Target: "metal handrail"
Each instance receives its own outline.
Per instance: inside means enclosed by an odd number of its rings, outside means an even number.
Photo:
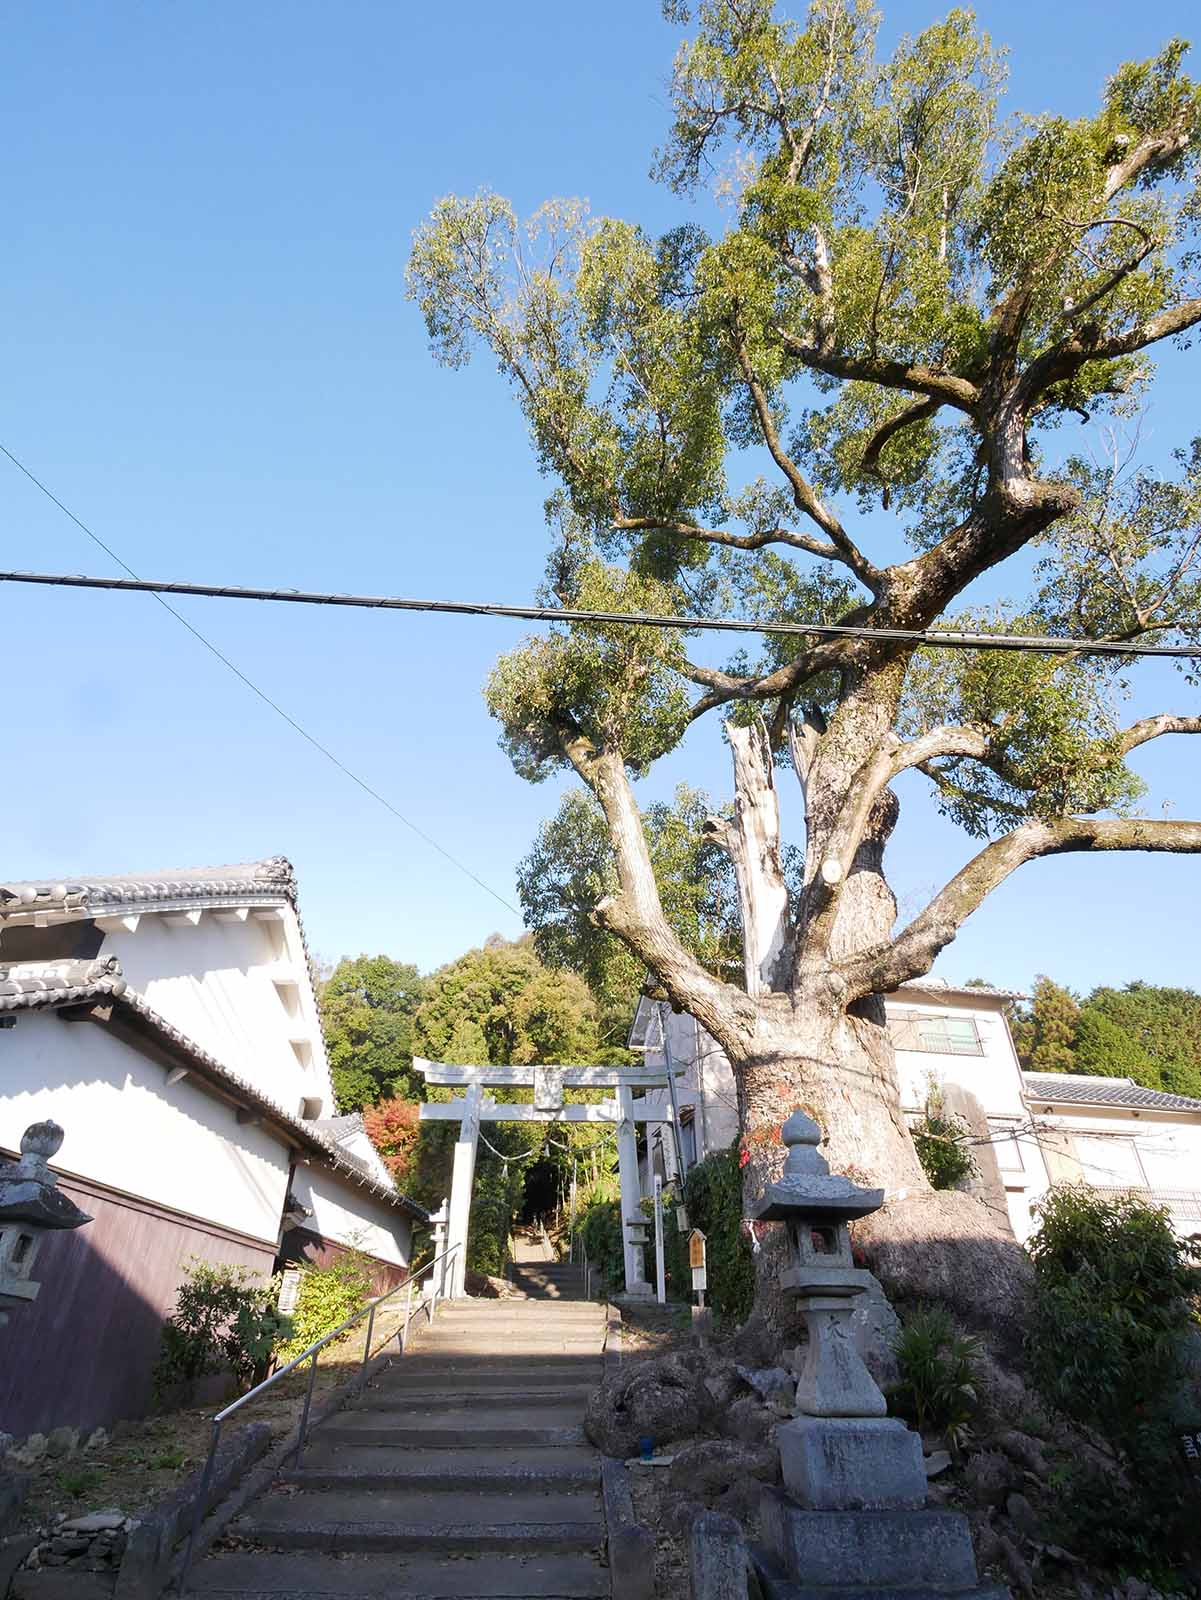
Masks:
[[[463,1246],[458,1241],[404,1281],[368,1303],[267,1378],[224,1408],[211,1419],[210,1443],[179,1579],[179,1589],[182,1594],[208,1498],[222,1426],[227,1419],[305,1362],[311,1362],[309,1377],[295,1451],[292,1456],[293,1465],[298,1465],[306,1441],[318,1356],[321,1350],[346,1332],[366,1316],[369,1320],[357,1382],[360,1390],[365,1380],[377,1307],[404,1291],[407,1298],[407,1315],[395,1335],[390,1334],[386,1344],[396,1336],[400,1355],[404,1355],[409,1325],[423,1307],[427,1310],[427,1321],[431,1322],[446,1274],[444,1270],[430,1295],[415,1311],[411,1303],[413,1285],[440,1263],[447,1260]]]

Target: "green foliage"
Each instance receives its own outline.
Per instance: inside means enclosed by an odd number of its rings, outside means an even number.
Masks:
[[[1024,1338],[1032,1374],[1045,1396],[1070,1416],[1107,1435],[1126,1457],[1123,1482],[1082,1462],[1068,1465],[1059,1488],[1060,1537],[1074,1549],[1088,1549],[1092,1560],[1172,1588],[1189,1551],[1195,1560],[1199,1551],[1194,1498],[1181,1484],[1169,1422],[1174,1391],[1180,1377],[1182,1338],[1196,1324],[1195,1267],[1201,1247],[1176,1239],[1167,1212],[1132,1195],[1102,1196],[1085,1186],[1053,1188],[1040,1205],[1040,1226],[1027,1245],[1035,1266],[1034,1292]]]
[[[298,1356],[310,1345],[332,1331],[364,1305],[371,1295],[371,1279],[366,1259],[357,1251],[347,1251],[325,1266],[305,1266],[301,1271],[296,1303],[292,1316],[291,1336],[277,1352],[281,1364]]]
[[[624,1257],[623,1228],[620,1199],[599,1197],[591,1201],[583,1210],[579,1226],[588,1259],[594,1270],[598,1271],[609,1289],[616,1291],[624,1289]]]
[[[529,941],[512,944],[496,939],[437,972],[430,980],[428,993],[416,1016],[414,1035],[419,1052],[435,1060],[459,1060],[467,1064],[524,1064],[543,1061],[590,1061],[597,1048],[595,1006],[584,982],[576,974],[543,967]]]
[[[1146,1079],[1132,1072],[1137,1082],[1178,1094],[1201,1098],[1201,994],[1189,989],[1162,987],[1136,981],[1120,989],[1102,987],[1094,990],[1083,1005],[1083,1015],[1104,1017],[1135,1042],[1152,1064],[1156,1078]]]
[[[680,194],[713,173],[729,220],[718,236],[686,223],[656,238],[624,219],[590,218],[580,201],[551,201],[523,224],[508,201],[491,193],[443,198],[416,234],[407,277],[439,361],[458,367],[483,348],[509,383],[552,489],[550,590],[560,602],[621,613],[669,609],[699,618],[725,607],[808,619],[890,616],[894,598],[864,603],[864,574],[829,507],[859,505],[865,543],[881,503],[919,551],[940,544],[943,558],[907,571],[907,607],[928,622],[1038,632],[1195,638],[1201,617],[1201,581],[1189,556],[1201,498],[1201,446],[1181,453],[1169,474],[1135,472],[1121,443],[1098,464],[1061,446],[1057,435],[1074,417],[1123,419],[1151,374],[1146,355],[1193,293],[1201,100],[1175,40],[1152,60],[1118,64],[1090,115],[1002,116],[1003,55],[961,9],[883,51],[871,0],[817,0],[795,21],[767,0],[669,0],[668,16],[691,27],[674,63],[671,125],[656,173]],[[875,667],[902,734],[967,723],[987,741],[985,753],[924,762],[944,810],[975,835],[1036,817],[1129,809],[1142,790],[1116,739],[1116,706],[1125,689],[1115,664],[1004,653],[920,653],[909,662],[881,651]],[[785,683],[769,674],[807,659],[812,640],[779,638],[729,664],[738,684],[717,686],[709,662],[689,663],[677,633],[589,625],[553,630],[500,660],[487,694],[516,770],[533,780],[594,750],[619,751],[635,774],[678,744],[688,724],[687,684],[729,697],[832,709],[858,675],[835,675],[828,659]],[[1034,593],[985,613],[953,610],[971,579],[1037,540]],[[745,451],[770,453],[774,479],[746,481]]]
[[[1069,1072],[1073,1071],[1075,1034],[1079,1018],[1079,1005],[1072,993],[1043,975],[1036,979],[1031,1001],[1014,1022],[1014,1039],[1023,1067],[1035,1072]]]
[[[514,1152],[515,1159],[507,1162],[493,1157],[477,1163],[471,1202],[467,1264],[471,1270],[492,1275],[503,1275],[507,1259],[509,1238],[523,1198],[525,1176],[531,1161],[519,1158],[533,1141],[528,1134],[526,1123],[508,1127],[498,1124],[489,1127],[488,1137],[499,1150]]]
[[[1158,986],[1135,980],[1121,989],[1100,986],[1081,1001],[1048,978],[1038,978],[1031,1002],[1013,1018],[1014,1041],[1024,1068],[1035,1071],[1058,1071],[1131,1078],[1142,1086],[1201,1099],[1201,994],[1191,990]]]
[[[1166,1594],[1180,1594],[1181,1573],[1190,1559],[1194,1564],[1200,1551],[1193,1493],[1183,1485],[1171,1431],[1159,1420],[1143,1424],[1124,1442],[1125,1482],[1087,1459],[1071,1460],[1057,1470],[1051,1484],[1057,1490],[1050,1525],[1056,1541],[1075,1551],[1087,1551],[1091,1565],[1103,1570],[1138,1577]]]
[[[532,638],[499,660],[485,689],[489,709],[502,725],[502,742],[520,776],[538,782],[554,769],[569,765],[568,746],[581,739],[596,749],[619,749],[633,772],[642,772],[679,741],[687,725],[688,700],[680,674],[685,659],[683,642],[676,630],[589,623],[568,630],[558,625],[546,636]],[[616,613],[660,613],[674,611],[681,599],[657,581],[593,561],[580,568],[571,599],[573,607]]]
[[[564,795],[556,815],[541,826],[531,851],[519,866],[517,884],[526,923],[533,931],[536,951],[547,964],[569,968],[583,975],[608,1022],[606,1037],[623,1044],[646,970],[615,937],[596,925],[590,914],[600,899],[618,887],[612,848],[601,808],[589,794],[573,789]],[[655,802],[643,811],[643,824],[665,915],[678,936],[708,967],[719,972],[740,959],[736,888],[730,858],[705,834],[704,825],[713,808],[706,794],[680,784],[670,803]]]
[[[1025,1336],[1028,1359],[1041,1391],[1070,1416],[1102,1429],[1121,1442],[1136,1438],[1142,1417],[1163,1407],[1177,1376],[1182,1336],[1192,1323],[1190,1263],[1201,1259],[1201,1247],[1177,1239],[1167,1212],[1132,1194],[1103,1195],[1085,1185],[1054,1187],[1038,1205],[1039,1227],[1026,1245],[1035,1267],[1035,1288]]]
[[[1126,811],[1144,791],[1143,783],[1125,765],[1117,740],[1119,725],[1111,691],[1112,665],[1099,658],[1053,661],[1016,651],[920,651],[909,674],[901,716],[903,731],[913,738],[946,721],[989,728],[989,760],[949,756],[939,764],[939,807],[975,837],[1008,827],[1024,812],[1049,818],[1071,812]],[[989,613],[956,615],[953,626],[958,630],[1026,634],[1048,631],[1041,619],[998,608]]]
[[[975,1173],[977,1167],[970,1150],[971,1130],[962,1118],[946,1110],[941,1092],[932,1082],[928,1090],[925,1109],[922,1116],[911,1129],[915,1149],[923,1169],[932,1187],[937,1190],[952,1189]]]
[[[189,1382],[206,1375],[230,1372],[246,1387],[265,1368],[277,1343],[291,1332],[291,1322],[276,1310],[277,1287],[271,1282],[265,1284],[244,1267],[209,1263],[198,1259],[190,1262],[177,1292],[175,1306],[162,1328],[160,1354],[153,1373],[154,1391],[160,1396],[176,1384]]]
[[[338,1111],[345,1114],[399,1095],[411,1098],[418,1090],[411,1073],[414,1018],[429,986],[413,966],[392,961],[388,956],[342,958],[321,988],[319,1003]]]
[[[921,1305],[908,1311],[895,1343],[900,1378],[890,1397],[897,1410],[921,1432],[936,1431],[944,1435],[952,1449],[958,1452],[970,1438],[977,1406],[976,1367],[980,1352],[979,1341],[958,1330],[946,1308],[936,1305]]]
[[[703,1231],[706,1236],[708,1298],[716,1313],[732,1324],[742,1323],[749,1316],[754,1298],[755,1272],[751,1248],[742,1231],[743,1198],[738,1146],[708,1155],[687,1172],[685,1196],[690,1225]]]
[[[1159,1088],[1159,1071],[1139,1042],[1102,1012],[1085,1005],[1081,1010],[1076,1030],[1071,1070],[1082,1074],[1133,1078],[1137,1083],[1154,1088]]]

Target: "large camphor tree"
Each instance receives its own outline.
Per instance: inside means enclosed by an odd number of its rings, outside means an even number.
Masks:
[[[541,470],[554,482],[547,594],[570,606],[624,612],[733,613],[859,625],[864,637],[767,637],[761,652],[716,662],[702,638],[624,625],[557,627],[500,660],[487,693],[517,771],[531,780],[568,765],[603,809],[616,876],[593,914],[725,1048],[738,1080],[750,1197],[780,1160],[779,1124],[800,1103],[826,1126],[830,1159],[891,1191],[878,1237],[984,1240],[983,1207],[927,1187],[902,1115],[881,995],[924,973],[991,891],[1033,858],[1071,851],[1201,851],[1201,822],[1140,818],[1129,752],[1160,735],[1201,732],[1201,717],[1163,713],[1122,726],[1120,666],[1105,658],[926,649],[876,631],[947,628],[1132,641],[1197,640],[1201,445],[1161,476],[1139,469],[1130,446],[1155,347],[1201,324],[1194,248],[1199,91],[1182,72],[1183,45],[1115,71],[1093,116],[998,119],[1002,59],[961,11],[878,59],[875,13],[864,0],[817,0],[802,23],[778,15],[769,0],[668,1],[667,14],[691,30],[674,63],[672,128],[656,170],[681,195],[713,178],[717,203],[660,238],[571,202],[550,202],[526,224],[495,194],[442,200],[414,240],[409,277],[439,359],[455,366],[487,347],[525,414]],[[722,717],[735,765],[733,811],[711,824],[736,869],[745,953],[743,982],[697,958],[665,916],[632,781],[711,713]],[[884,873],[885,848],[900,816],[893,781],[914,768],[982,848],[904,927]],[[783,869],[775,781],[789,767],[804,794],[803,868],[791,888]]]

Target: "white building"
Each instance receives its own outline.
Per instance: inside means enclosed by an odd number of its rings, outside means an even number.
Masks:
[[[903,1109],[912,1121],[922,1116],[932,1084],[942,1092],[947,1109],[965,1118],[972,1130],[978,1175],[969,1185],[1024,1242],[1036,1224],[1032,1209],[1053,1183],[1084,1181],[1103,1189],[1137,1191],[1168,1207],[1178,1231],[1185,1236],[1201,1232],[1201,1101],[1141,1088],[1126,1079],[1023,1073],[1005,1015],[1007,1004],[1023,997],[1013,992],[976,987],[957,988],[930,978],[903,986],[885,1000],[885,1008],[896,1057]],[[692,1017],[643,996],[628,1041],[658,1067],[665,1063],[665,1047],[682,1074],[676,1081],[684,1166],[732,1144],[739,1132],[735,1076],[722,1050]],[[667,1179],[677,1172],[673,1134],[667,1126],[651,1134],[640,1155],[643,1192],[650,1193],[654,1172]],[[665,1102],[667,1090],[654,1090],[651,1096]]]
[[[20,1435],[64,1423],[85,1427],[144,1412],[162,1325],[190,1257],[240,1264],[265,1277],[286,1261],[324,1262],[352,1247],[370,1256],[380,1288],[402,1280],[410,1258],[412,1222],[426,1213],[397,1192],[357,1118],[337,1117],[291,868],[280,856],[252,864],[54,883],[0,884],[0,1155],[12,1155],[27,1125],[52,1118],[67,1134],[55,1166],[63,1188],[94,1220],[77,1232],[49,1237],[38,1260],[42,1293],[0,1329],[0,1430]]]

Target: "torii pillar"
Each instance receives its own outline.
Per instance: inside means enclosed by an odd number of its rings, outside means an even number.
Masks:
[[[446,1280],[446,1293],[451,1300],[464,1297],[465,1288],[467,1244],[483,1089],[478,1081],[467,1086],[463,1098],[463,1109],[459,1136],[453,1150],[452,1184],[448,1210],[447,1249],[454,1250],[447,1263],[449,1270]]]

